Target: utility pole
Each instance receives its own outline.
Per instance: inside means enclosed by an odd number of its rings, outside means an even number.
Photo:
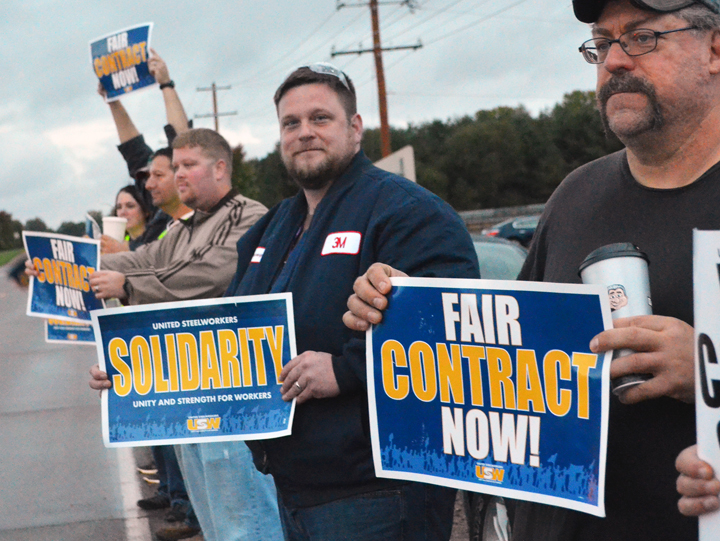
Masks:
[[[331,57],[352,54],[362,54],[368,52],[373,52],[375,61],[380,119],[381,151],[383,158],[391,154],[391,146],[387,107],[386,91],[382,55],[383,51],[421,48],[422,44],[418,41],[416,45],[382,48],[379,27],[378,0],[369,0],[369,4],[347,4],[337,0],[337,8],[370,6],[373,37],[373,48],[348,51],[331,51]],[[411,10],[415,8],[414,0],[404,0],[400,1],[383,1],[382,4],[396,4],[407,5]]]
[[[213,81],[211,87],[203,88],[197,88],[197,91],[212,91],[213,107],[213,114],[194,115],[194,118],[203,118],[214,117],[215,131],[219,133],[219,124],[218,117],[225,116],[236,115],[238,111],[220,113],[218,112],[217,99],[217,90],[227,90],[231,88],[230,85],[222,87],[218,86]]]

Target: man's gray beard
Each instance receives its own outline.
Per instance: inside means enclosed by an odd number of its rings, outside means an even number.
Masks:
[[[621,139],[634,137],[650,131],[658,131],[664,126],[664,118],[653,84],[628,74],[613,76],[600,90],[597,95],[598,108],[606,135],[613,134]],[[607,103],[612,95],[623,92],[644,94],[647,98],[651,114],[647,115],[644,122],[639,123],[632,131],[620,133],[613,132],[607,114]]]
[[[327,160],[314,169],[299,171],[293,168],[290,163],[284,160],[286,168],[291,179],[301,188],[311,190],[318,190],[325,187],[336,179],[346,170],[355,155],[353,153],[338,160]]]

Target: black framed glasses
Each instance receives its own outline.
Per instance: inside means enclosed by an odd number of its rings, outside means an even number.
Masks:
[[[616,39],[600,38],[593,38],[586,41],[578,48],[587,62],[591,64],[601,64],[605,61],[613,43],[618,43],[626,54],[630,56],[639,56],[650,53],[656,49],[658,41],[658,37],[667,34],[690,30],[698,30],[697,26],[690,26],[688,27],[665,31],[656,31],[648,29],[638,29],[629,31],[623,34]]]

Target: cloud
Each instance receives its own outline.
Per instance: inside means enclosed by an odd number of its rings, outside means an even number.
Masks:
[[[99,119],[83,123],[70,124],[49,130],[44,133],[45,137],[62,152],[65,161],[72,169],[75,176],[80,177],[85,176],[91,162],[108,156],[111,142],[116,135],[116,130],[111,120]]]
[[[261,125],[253,125],[243,124],[236,128],[225,128],[221,126],[221,133],[233,147],[238,144],[242,144],[246,158],[259,158],[263,157],[273,150],[277,141],[279,140],[279,135],[276,119],[273,122]]]
[[[234,143],[242,143],[248,157],[262,157],[273,149],[279,137],[271,95],[293,67],[327,59],[347,70],[358,87],[359,109],[369,129],[379,124],[373,57],[369,54],[330,57],[333,45],[337,51],[371,44],[369,11],[363,8],[337,10],[333,0],[250,2],[218,0],[200,8],[193,0],[126,0],[119,11],[114,3],[94,0],[76,0],[70,10],[65,3],[44,2],[41,7],[19,0],[4,0],[0,31],[3,36],[3,76],[0,80],[0,160],[3,166],[0,182],[3,209],[23,220],[38,215],[55,228],[63,220],[80,221],[87,209],[109,208],[118,189],[128,181],[126,166],[114,147],[118,142],[107,105],[98,97],[89,58],[89,40],[148,20],[154,22],[152,45],[166,60],[189,118],[212,111],[211,93],[196,90],[214,83],[233,87],[218,94],[220,112],[238,111],[238,115],[220,118],[220,131]],[[561,100],[564,93],[594,86],[594,71],[583,63],[576,48],[589,34],[587,27],[574,20],[569,0],[531,0],[461,32],[461,28],[517,0],[489,0],[474,3],[451,0],[424,0],[413,15],[405,6],[381,6],[380,15],[383,45],[405,45],[421,39],[426,46],[416,52],[387,52],[384,58],[391,124],[400,126],[473,114],[479,109],[522,104],[534,113]],[[166,144],[161,128],[166,121],[162,94],[155,88],[121,100],[140,132],[153,149]],[[195,125],[212,127],[212,119],[195,119]]]

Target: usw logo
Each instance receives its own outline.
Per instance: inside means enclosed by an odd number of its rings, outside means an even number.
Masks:
[[[504,468],[496,466],[491,466],[483,464],[476,464],[476,477],[481,480],[497,483],[502,483],[504,479]]]
[[[193,418],[187,419],[187,426],[190,431],[212,431],[219,430],[221,418],[219,417],[207,417],[205,418]]]

